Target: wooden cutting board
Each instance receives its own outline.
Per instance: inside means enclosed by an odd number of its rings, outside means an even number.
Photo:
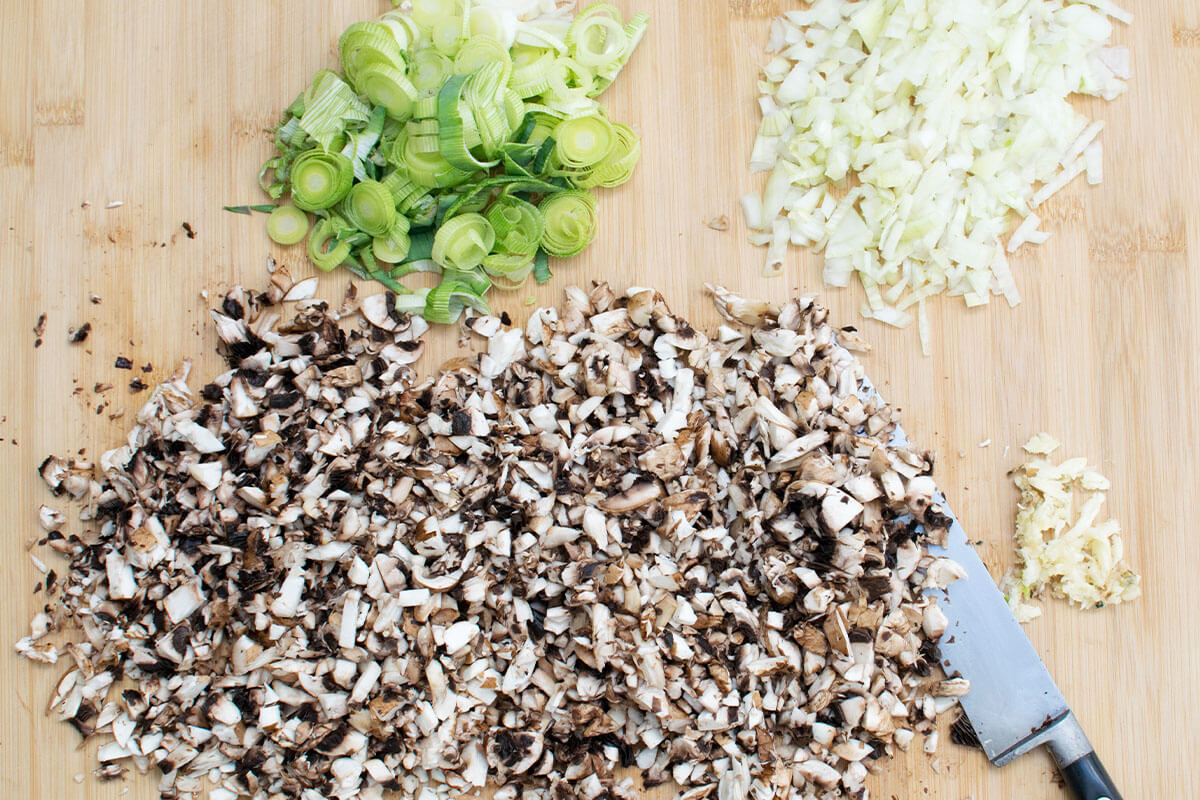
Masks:
[[[0,614],[0,797],[39,800],[157,797],[151,777],[100,784],[90,775],[95,750],[42,712],[62,668],[33,666],[11,652],[41,600],[30,592],[39,576],[23,547],[37,532],[35,509],[49,499],[34,469],[48,453],[98,453],[117,444],[145,395],[130,392],[131,379],[153,384],[191,357],[199,378],[217,371],[202,291],[212,298],[235,281],[262,287],[268,254],[306,275],[302,253],[269,247],[263,220],[224,213],[222,204],[262,201],[254,177],[270,146],[265,130],[319,67],[332,65],[334,39],[347,23],[384,11],[381,1],[310,2],[6,0],[0,19],[0,243],[7,288],[0,297],[0,469],[14,480],[0,502],[5,525],[0,576],[10,596]],[[1138,19],[1114,37],[1132,48],[1136,74],[1129,93],[1111,104],[1081,100],[1081,107],[1105,120],[1105,182],[1093,189],[1077,181],[1042,213],[1051,241],[1020,253],[1013,266],[1025,302],[967,310],[955,299],[933,305],[934,355],[922,358],[915,335],[858,319],[859,294],[848,289],[823,292],[838,322],[859,325],[876,347],[866,366],[885,396],[904,409],[908,434],[939,452],[938,480],[996,576],[1008,565],[1015,494],[1006,476],[1028,435],[1044,429],[1064,440],[1064,454],[1085,455],[1113,480],[1109,511],[1123,522],[1130,560],[1144,575],[1145,597],[1129,606],[1084,613],[1053,601],[1027,631],[1128,798],[1200,797],[1193,756],[1200,727],[1199,537],[1193,529],[1200,468],[1200,339],[1195,322],[1200,311],[1200,0],[1127,0]],[[495,304],[519,319],[536,303],[557,302],[567,282],[653,285],[700,326],[717,319],[700,289],[705,280],[771,298],[820,289],[818,257],[791,252],[784,279],[759,278],[763,251],[747,245],[735,198],[756,185],[746,166],[756,123],[755,80],[770,17],[791,4],[769,0],[618,0],[625,13],[646,7],[655,19],[635,61],[605,98],[614,117],[631,122],[643,137],[643,160],[630,184],[602,194],[600,238],[583,256],[559,265],[549,285],[499,296]],[[872,797],[1046,800],[1063,797],[1047,757],[1038,752],[996,771],[978,754],[945,744],[935,763],[919,751],[889,763],[873,779]],[[442,331],[424,357],[427,370],[456,349],[455,335]],[[346,277],[323,278],[321,294],[339,300]],[[86,342],[68,345],[69,327],[92,323]],[[713,231],[704,221],[727,214],[731,230]],[[118,355],[133,361],[129,371],[114,367]]]

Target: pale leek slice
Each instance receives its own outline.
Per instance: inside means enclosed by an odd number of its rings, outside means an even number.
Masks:
[[[452,61],[444,55],[431,47],[425,47],[410,53],[408,76],[413,85],[420,91],[436,92],[453,72]]]
[[[298,125],[324,148],[329,149],[336,136],[344,132],[347,123],[352,121],[365,122],[369,119],[370,108],[358,98],[353,89],[334,72],[323,70],[317,73],[304,98],[304,111]]]
[[[410,13],[405,13],[395,9],[385,13],[378,18],[377,22],[389,28],[398,46],[404,51],[412,50],[422,37],[420,27]]]
[[[597,228],[596,201],[590,193],[580,190],[563,190],[544,199],[538,208],[544,219],[544,230],[540,245],[549,255],[557,257],[570,257],[582,251],[594,238]]]
[[[392,227],[385,235],[375,237],[372,242],[372,252],[377,260],[390,264],[397,264],[403,262],[409,255],[412,243],[408,233],[411,225],[405,216],[397,216]]]
[[[538,247],[544,231],[544,220],[538,208],[523,200],[511,195],[501,195],[487,210],[485,215],[495,232],[497,250],[502,253],[527,256],[531,257]]]
[[[519,289],[533,272],[534,264],[534,257],[532,253],[526,255],[501,253],[493,253],[485,257],[481,265],[483,269],[491,279],[492,286],[504,290],[512,290]]]
[[[308,233],[309,227],[309,221],[306,213],[292,205],[283,205],[276,208],[269,214],[267,222],[267,229],[269,237],[280,245],[293,245],[303,240]]]
[[[454,57],[453,66],[456,74],[470,74],[489,64],[500,64],[503,76],[503,83],[507,82],[512,70],[512,62],[508,48],[496,39],[487,35],[475,34],[463,44]]]
[[[617,140],[613,125],[600,114],[590,114],[585,116],[566,118],[555,129],[553,135],[556,142],[555,155],[563,166],[574,169],[592,167],[607,158]]]
[[[530,98],[544,93],[551,88],[551,73],[555,70],[556,56],[552,51],[539,48],[525,47],[518,47],[513,50],[512,69],[509,86],[523,98]]]
[[[614,139],[612,148],[602,161],[594,165],[588,173],[575,180],[575,184],[581,188],[589,188],[600,187],[611,188],[622,184],[629,180],[640,157],[640,139],[628,126],[621,123],[612,123]]]
[[[479,266],[495,245],[495,231],[485,217],[476,213],[465,213],[444,221],[435,235],[432,252],[432,259],[443,267],[465,271]]]
[[[595,68],[617,63],[625,54],[629,41],[619,10],[609,2],[598,2],[588,6],[575,17],[567,33],[566,42],[570,54],[582,65]]]
[[[359,73],[357,84],[362,92],[377,106],[382,106],[391,118],[402,121],[406,120],[413,115],[413,108],[419,97],[419,93],[404,71],[391,65],[383,64],[370,64]]]
[[[352,246],[348,241],[338,241],[338,233],[344,226],[344,221],[334,216],[326,219],[319,220],[313,229],[308,241],[307,253],[310,260],[318,269],[329,272],[344,262],[350,257]]]
[[[395,200],[387,188],[378,181],[367,180],[355,184],[349,192],[340,207],[342,215],[353,227],[374,237],[381,236],[389,232],[394,226],[396,219]]]
[[[606,90],[624,67],[642,39],[648,27],[650,19],[649,15],[643,12],[638,12],[625,25],[626,44],[624,53],[615,61],[597,68],[597,75],[590,94],[593,98]]]
[[[346,134],[347,142],[340,152],[351,160],[354,177],[358,180],[364,180],[368,178],[366,165],[372,151],[379,140],[383,129],[386,115],[386,110],[382,106],[374,108],[366,126],[363,130]]]
[[[350,159],[339,153],[328,153],[313,149],[303,153],[292,163],[290,178],[293,203],[299,208],[306,211],[314,211],[331,207],[342,200],[350,189],[353,182],[353,167]]]
[[[480,314],[491,314],[490,309],[484,298],[474,293],[464,284],[457,281],[445,281],[429,291],[424,308],[424,317],[431,322],[447,324],[455,323],[465,308],[470,308]]]
[[[406,65],[404,55],[390,27],[374,22],[359,22],[349,26],[339,39],[339,55],[344,70],[351,83],[361,92],[365,91],[359,80],[363,71],[369,66],[381,65],[404,71]]]

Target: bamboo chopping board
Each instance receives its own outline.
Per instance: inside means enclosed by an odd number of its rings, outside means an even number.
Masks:
[[[134,377],[153,385],[190,357],[200,378],[218,370],[202,292],[213,298],[234,282],[263,287],[268,253],[305,275],[302,253],[270,248],[263,221],[222,212],[224,203],[260,202],[254,174],[271,147],[264,132],[317,68],[332,64],[335,37],[348,23],[383,11],[379,1],[311,2],[5,0],[0,19],[0,242],[7,280],[0,337],[0,467],[14,481],[3,494],[0,577],[9,594],[0,617],[0,798],[43,800],[157,797],[151,777],[100,784],[91,776],[95,750],[42,712],[61,669],[31,665],[11,651],[41,601],[30,592],[39,576],[23,547],[37,532],[35,509],[49,499],[34,469],[49,452],[98,454],[117,444],[145,396],[127,388]],[[1200,0],[1126,0],[1138,19],[1114,37],[1132,48],[1136,72],[1129,94],[1110,104],[1083,100],[1086,111],[1105,120],[1106,182],[1093,189],[1077,181],[1042,213],[1053,236],[1047,245],[1022,252],[1012,265],[1025,302],[967,310],[955,299],[933,306],[934,356],[922,358],[915,335],[858,319],[860,296],[847,289],[822,292],[839,324],[858,324],[876,349],[864,362],[883,394],[903,409],[909,436],[939,452],[938,480],[995,576],[1008,566],[1015,493],[1006,477],[1028,435],[1044,429],[1064,440],[1064,454],[1085,455],[1113,480],[1109,511],[1124,524],[1130,561],[1144,576],[1145,597],[1131,605],[1085,614],[1053,601],[1027,630],[1127,798],[1200,797],[1200,781],[1190,769],[1200,722],[1200,631],[1191,614],[1200,603],[1200,538],[1190,529],[1200,473],[1200,332],[1200,136]],[[818,257],[793,251],[783,279],[759,278],[763,251],[747,245],[735,198],[754,185],[746,166],[756,123],[755,80],[769,19],[791,0],[618,0],[625,14],[645,7],[655,20],[633,63],[605,98],[615,118],[631,122],[643,137],[643,160],[629,185],[601,194],[601,235],[585,254],[557,268],[550,284],[505,295],[495,305],[522,319],[535,302],[557,303],[567,282],[653,285],[702,328],[717,320],[700,287],[709,280],[757,297],[820,289]],[[995,800],[1061,798],[1049,758],[1038,752],[996,771],[979,754],[946,744],[935,763],[918,751],[889,763],[873,779],[872,797]],[[455,335],[443,330],[424,355],[427,371],[456,349]],[[323,278],[321,295],[340,300],[345,277]],[[67,344],[69,326],[93,325],[85,343]],[[703,224],[723,213],[733,222],[725,233]],[[132,360],[132,372],[114,367],[118,355]]]

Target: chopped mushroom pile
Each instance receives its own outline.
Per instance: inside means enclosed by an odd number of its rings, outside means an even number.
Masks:
[[[810,297],[775,307],[711,289],[726,322],[711,339],[669,311],[658,292],[634,288],[621,297],[600,284],[589,293],[569,288],[564,307],[535,311],[524,332],[489,316],[467,320],[467,328],[487,339],[487,351],[416,385],[412,369],[425,323],[395,313],[389,294],[332,307],[307,299],[284,324],[274,296],[232,291],[214,317],[229,370],[193,396],[184,372],[156,389],[124,446],[103,455],[97,480],[91,463],[49,457],[41,470],[52,491],[82,503],[81,532],[68,534],[63,514],[44,510],[45,542],[71,560],[62,577],[46,576],[47,606],[20,647],[31,658],[54,663],[62,649],[70,665],[49,706],[87,737],[101,736],[102,775],[157,767],[163,798],[193,798],[211,777],[211,798],[381,798],[385,791],[431,800],[495,783],[499,799],[634,797],[634,781],[620,766],[638,766],[646,786],[675,781],[683,798],[863,798],[869,763],[922,736],[927,750],[935,746],[934,722],[968,687],[939,673],[935,646],[947,622],[926,590],[962,573],[925,549],[945,534],[949,519],[935,501],[929,454],[890,443],[897,413],[862,388],[863,367],[834,340],[858,347],[853,330],[835,331]],[[76,631],[73,644],[53,645],[53,631]]]

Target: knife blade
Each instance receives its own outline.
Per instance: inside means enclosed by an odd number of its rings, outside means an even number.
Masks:
[[[959,701],[987,757],[997,768],[1041,745],[1047,746],[1073,792],[1081,800],[1122,800],[1120,796],[1064,698],[975,551],[940,491],[935,497],[951,521],[944,547],[930,545],[930,553],[954,559],[967,574],[944,590],[932,590],[949,623],[939,642],[940,659],[947,676],[958,675],[968,680],[971,688]],[[906,446],[910,440],[898,425],[892,443]],[[879,397],[876,389],[864,378],[860,395]]]

